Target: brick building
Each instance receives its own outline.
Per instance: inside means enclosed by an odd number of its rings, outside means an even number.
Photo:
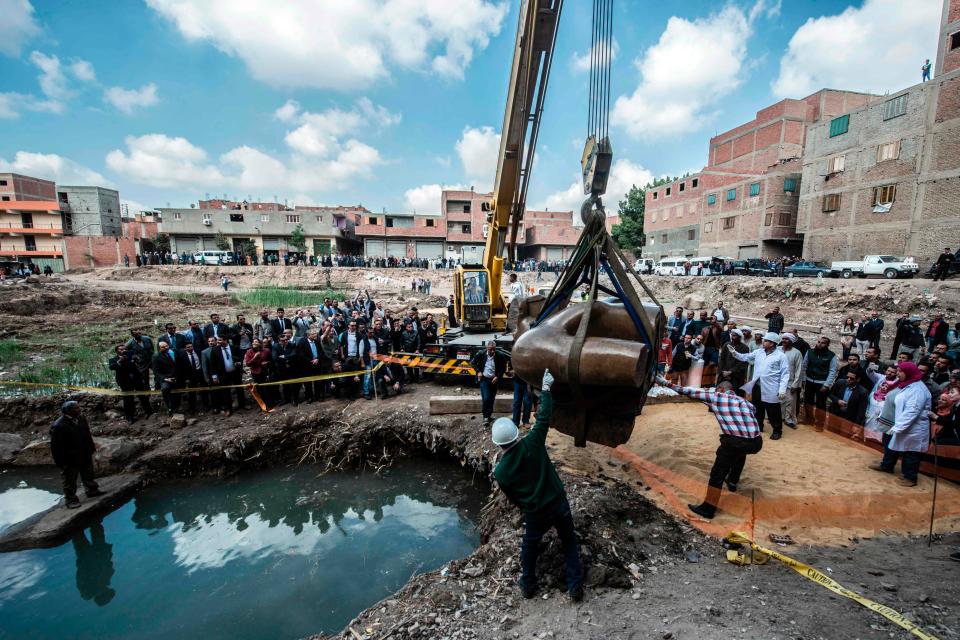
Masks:
[[[56,199],[56,186],[53,181],[12,173],[0,173],[0,202],[23,201],[51,201]]]
[[[795,228],[803,151],[807,129],[814,124],[869,102],[873,97],[867,94],[824,89],[802,99],[786,99],[759,111],[751,121],[710,138],[707,166],[698,172],[646,192],[645,231],[648,240],[643,255],[649,257],[712,255],[737,259],[800,254],[802,239]]]
[[[120,198],[118,191],[97,186],[71,186],[57,185],[57,200],[64,215],[64,224],[69,233],[73,235],[100,236],[120,236],[122,231]]]
[[[960,247],[960,0],[945,2],[934,79],[888,95],[861,108],[850,110],[809,128],[803,168],[798,227],[805,236],[804,257],[815,259],[857,259],[868,254],[914,255],[922,264],[932,261],[945,246]]]

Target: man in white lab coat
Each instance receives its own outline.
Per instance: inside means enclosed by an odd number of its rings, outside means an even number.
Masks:
[[[790,375],[789,365],[782,351],[776,349],[781,337],[774,332],[768,332],[763,337],[761,348],[746,354],[739,353],[734,350],[729,350],[735,359],[746,362],[753,362],[754,368],[752,379],[742,388],[750,394],[756,411],[757,421],[762,432],[765,416],[769,419],[772,429],[771,440],[779,440],[782,435],[782,423],[781,402],[786,399]],[[730,349],[729,343],[725,348]]]
[[[789,373],[789,379],[786,399],[781,402],[782,415],[785,423],[788,427],[795,429],[797,421],[796,413],[799,406],[800,390],[804,380],[803,371],[803,357],[800,351],[794,347],[797,337],[791,333],[783,333],[781,337],[781,345],[779,349],[784,355],[788,365]]]

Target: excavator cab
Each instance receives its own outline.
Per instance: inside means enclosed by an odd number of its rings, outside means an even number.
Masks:
[[[491,288],[491,279],[486,269],[479,265],[462,265],[457,268],[454,283],[455,314],[466,331],[487,331],[494,330],[493,306],[492,302],[494,293]]]

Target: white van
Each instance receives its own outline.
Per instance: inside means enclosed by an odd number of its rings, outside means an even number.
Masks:
[[[196,264],[213,265],[225,265],[232,264],[233,260],[233,253],[221,250],[203,250],[195,253],[193,257]]]
[[[636,273],[643,275],[651,273],[653,271],[655,264],[654,260],[647,258],[639,258],[634,262],[633,268]]]
[[[685,275],[684,264],[686,263],[687,259],[683,257],[673,257],[671,258],[664,258],[659,261],[654,268],[654,273],[657,275]]]

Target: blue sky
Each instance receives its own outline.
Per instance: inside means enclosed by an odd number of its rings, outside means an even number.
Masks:
[[[131,0],[93,3],[80,0],[0,0],[0,168],[72,183],[98,183],[117,188],[132,207],[186,206],[208,194],[312,204],[361,204],[373,210],[437,212],[442,186],[491,188],[515,32],[518,0]],[[703,0],[615,1],[612,138],[616,161],[610,187],[611,200],[652,176],[696,170],[705,163],[708,137],[751,119],[757,110],[784,97],[800,98],[824,86],[882,93],[917,83],[923,58],[935,58],[941,0],[760,0],[720,3]],[[575,182],[586,125],[587,74],[577,60],[589,52],[590,2],[567,0],[563,13],[529,201],[533,207],[574,208],[581,197]]]

